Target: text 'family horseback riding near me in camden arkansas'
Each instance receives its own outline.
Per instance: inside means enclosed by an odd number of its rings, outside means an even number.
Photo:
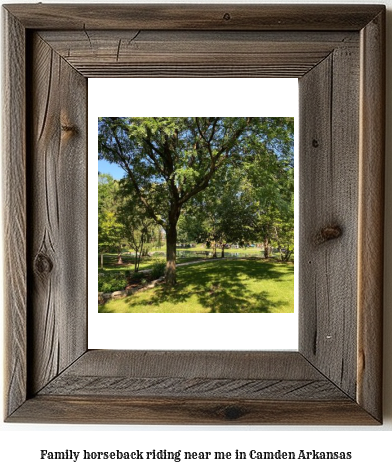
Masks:
[[[246,451],[242,451],[237,449],[233,451],[182,451],[184,450],[170,451],[165,449],[144,451],[138,449],[131,451],[114,450],[112,451],[87,451],[89,450],[78,451],[67,449],[63,451],[51,451],[40,449],[40,460],[70,460],[74,462],[81,460],[133,460],[137,461],[166,460],[172,460],[176,462],[191,460],[198,460],[202,461],[213,460],[314,460],[348,460],[352,459],[352,452],[346,451],[323,451],[309,450],[287,451],[280,450],[270,451],[261,451],[254,449]]]

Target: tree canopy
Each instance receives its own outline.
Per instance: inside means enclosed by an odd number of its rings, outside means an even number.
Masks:
[[[175,269],[177,234],[177,227],[180,216],[193,211],[199,213],[204,209],[205,221],[208,214],[212,226],[219,230],[221,241],[237,239],[247,227],[246,220],[249,216],[249,226],[256,227],[256,215],[260,219],[267,208],[277,210],[290,209],[293,185],[293,118],[217,117],[150,117],[146,118],[116,117],[101,117],[99,121],[99,158],[119,165],[126,174],[122,184],[138,202],[144,214],[164,228],[166,235],[166,281],[170,286],[176,283]]]

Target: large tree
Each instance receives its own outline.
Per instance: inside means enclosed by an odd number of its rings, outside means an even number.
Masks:
[[[184,117],[178,118],[158,117],[142,118],[106,117],[99,120],[99,158],[120,165],[126,173],[126,179],[151,218],[165,229],[167,246],[166,263],[166,282],[170,285],[174,285],[176,281],[175,265],[176,261],[177,223],[183,208],[189,200],[207,188],[216,172],[224,166],[241,166],[241,162],[247,154],[252,161],[252,152],[258,147],[276,153],[281,152],[285,147],[284,143],[288,128],[286,119],[274,118],[254,118]],[[280,129],[285,133],[279,134]]]
[[[180,118],[111,118],[100,118],[99,125],[99,158],[119,164],[126,173],[126,178],[133,187],[135,192],[151,218],[165,229],[167,247],[166,282],[170,285],[174,285],[176,281],[175,265],[176,261],[177,224],[182,208],[188,200],[207,187],[214,173],[224,164],[240,153],[241,143],[250,132],[249,126],[251,122],[251,118],[194,118],[190,117]]]

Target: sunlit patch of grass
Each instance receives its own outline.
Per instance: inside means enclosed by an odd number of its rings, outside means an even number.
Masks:
[[[101,268],[99,260],[98,273],[105,274],[119,272],[130,271],[134,271],[134,257],[129,255],[122,255],[123,264],[117,264],[117,255],[105,255],[104,260],[104,266],[105,267]],[[150,270],[153,266],[156,263],[165,261],[165,258],[160,255],[159,256],[143,257],[142,258],[139,266],[139,270]],[[176,258],[177,263],[183,263],[196,261],[204,259],[205,257],[194,255],[196,256],[178,257]]]
[[[178,283],[175,288],[167,289],[164,284],[120,300],[112,300],[99,307],[99,312],[134,313],[244,313],[252,312],[267,313],[294,313],[294,266],[271,261],[259,260],[216,260],[177,268],[177,277]]]

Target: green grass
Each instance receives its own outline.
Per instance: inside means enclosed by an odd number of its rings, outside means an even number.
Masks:
[[[255,247],[237,248],[232,247],[224,250],[224,257],[236,256],[236,254],[240,254],[241,257],[247,257],[245,256],[264,258],[264,251],[260,248]],[[208,252],[213,253],[213,248],[207,249],[204,244],[199,244],[195,247],[189,248],[184,248],[176,247],[178,252],[184,251],[188,253]],[[271,257],[275,257],[280,259],[280,255],[277,250],[272,253]],[[217,253],[218,259],[221,255],[221,249],[217,247]]]
[[[117,265],[117,255],[111,254],[104,254],[104,269],[101,268],[101,264],[100,255],[98,258],[98,273],[103,273],[105,274],[114,272],[125,271],[127,270],[133,272],[134,270],[134,257],[131,255],[122,254],[123,265]],[[139,270],[151,269],[154,263],[166,261],[164,256],[153,256],[151,257],[143,257],[140,265]]]
[[[214,261],[179,267],[177,269],[177,287],[168,290],[164,285],[159,285],[153,289],[138,293],[124,299],[112,300],[99,307],[99,312],[112,313],[243,313],[251,312],[270,313],[294,313],[294,265],[256,259],[254,260],[236,260]]]
[[[117,255],[113,254],[104,254],[104,266],[102,270],[101,265],[100,254],[98,257],[98,273],[102,273],[104,274],[123,271],[127,270],[133,272],[134,270],[134,257],[131,255],[122,254],[123,265],[117,265]],[[141,264],[140,262],[139,270],[146,270],[151,269],[154,263],[161,262],[165,262],[165,256],[159,255],[148,257],[142,257]],[[197,261],[206,258],[200,255],[194,255],[196,256],[177,257],[176,262],[179,263],[184,263],[192,261]]]
[[[253,247],[241,248],[237,249],[233,247],[231,248],[226,248],[223,254],[228,255],[237,253],[246,254],[250,256],[262,256],[263,252],[260,248]],[[183,248],[177,247],[177,251],[185,250],[191,252],[206,252],[204,251],[212,252],[214,248],[206,248],[204,244],[197,244],[196,247],[187,248]],[[217,248],[217,255],[220,256],[221,252],[221,248]]]
[[[101,256],[98,254],[98,269],[99,273],[103,273],[123,271],[134,271],[134,256],[124,253],[122,255],[123,265],[117,265],[117,254],[104,254],[104,269],[101,268]],[[186,256],[177,256],[177,263],[182,263],[211,258],[211,256],[204,255],[207,252],[212,253],[213,249],[207,249],[204,244],[199,244],[195,247],[187,248],[176,247],[178,252],[186,252]],[[165,261],[166,246],[162,246],[161,248],[152,248],[149,252],[156,252],[156,254],[149,257],[142,257],[139,270],[149,270],[156,261]],[[241,257],[246,256],[263,258],[263,251],[259,248],[251,247],[235,249],[236,248],[225,249],[224,256],[227,257],[235,256],[235,254],[239,253]],[[221,254],[221,249],[217,249],[217,257],[220,258]]]

